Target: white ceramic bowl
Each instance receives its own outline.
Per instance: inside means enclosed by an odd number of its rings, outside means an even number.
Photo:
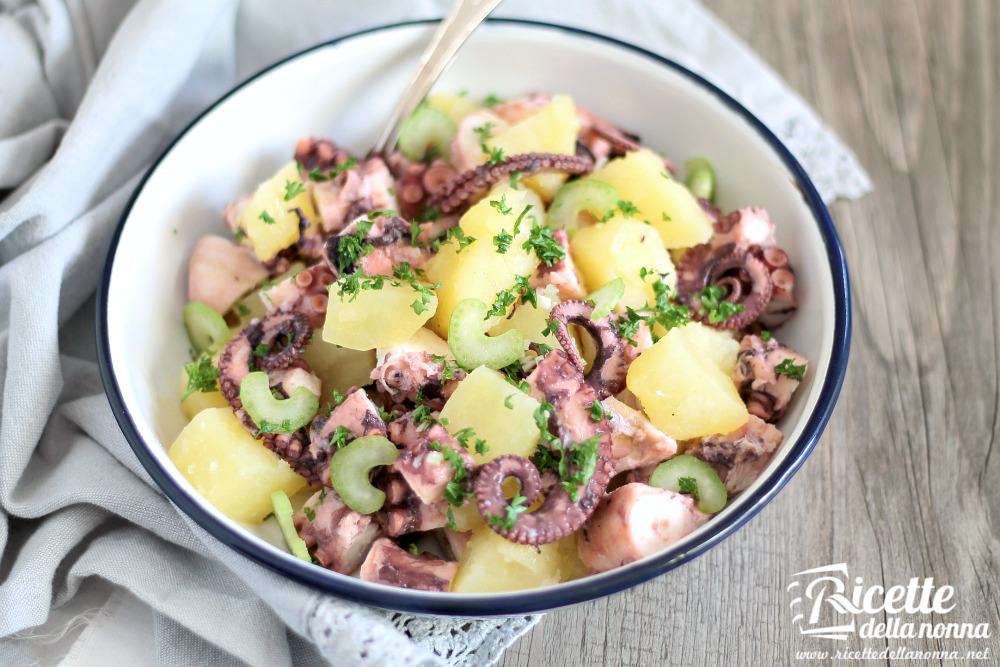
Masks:
[[[762,508],[794,473],[816,443],[832,409],[844,375],[850,334],[849,284],[842,251],[829,215],[803,170],[775,136],[735,101],[683,67],[623,43],[577,30],[520,21],[491,21],[474,35],[437,87],[442,90],[467,90],[477,98],[493,92],[507,98],[533,91],[565,92],[587,108],[640,135],[645,142],[679,163],[692,156],[708,156],[716,167],[722,210],[748,205],[765,205],[778,228],[778,239],[796,268],[800,310],[780,331],[781,339],[810,359],[809,373],[780,425],[786,441],[759,480],[706,525],[663,552],[618,569],[571,583],[514,593],[481,595],[416,592],[368,583],[301,562],[272,544],[273,538],[228,519],[202,499],[172,464],[165,450],[185,424],[177,399],[177,371],[189,356],[182,320],[188,255],[199,236],[221,231],[219,212],[228,201],[252,188],[289,158],[298,137],[327,136],[357,152],[367,152],[435,26],[423,22],[385,27],[347,36],[296,55],[261,72],[219,100],[188,127],[151,168],[127,207],[109,252],[98,312],[99,346],[105,386],[119,422],[142,463],[172,501],[216,537],[249,556],[300,581],[337,594],[384,607],[412,611],[474,615],[523,613],[591,599],[627,588],[679,565],[720,542]]]

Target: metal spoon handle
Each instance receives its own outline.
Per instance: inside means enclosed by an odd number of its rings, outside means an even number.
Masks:
[[[418,68],[393,111],[388,123],[375,146],[376,152],[386,152],[395,145],[402,125],[429,91],[451,61],[459,49],[471,34],[502,0],[456,0],[447,17],[443,20],[434,34],[429,45],[421,56]]]

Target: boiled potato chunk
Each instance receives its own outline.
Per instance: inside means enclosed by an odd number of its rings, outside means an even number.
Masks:
[[[495,301],[497,293],[512,288],[517,275],[528,277],[533,273],[538,263],[537,256],[521,247],[530,234],[530,215],[542,207],[536,194],[525,188],[518,190],[503,187],[497,188],[468,210],[458,223],[465,236],[477,239],[462,249],[455,240],[444,245],[425,267],[427,278],[434,283],[442,283],[437,291],[438,307],[428,327],[442,338],[447,339],[450,319],[455,306],[464,299],[476,298],[490,306]],[[492,239],[503,230],[515,236],[506,253],[499,253]],[[529,203],[534,207],[523,219],[516,235],[512,233],[518,216]],[[503,214],[490,201],[502,202],[511,212]]]
[[[503,319],[489,331],[489,335],[499,335],[507,331],[515,329],[521,332],[525,341],[558,347],[559,343],[553,334],[542,334],[548,325],[551,309],[559,303],[557,291],[554,286],[550,286],[545,289],[537,292],[536,297],[537,305],[526,303],[518,304],[508,318]]]
[[[571,239],[570,251],[589,291],[593,292],[615,278],[621,277],[625,284],[625,293],[615,308],[622,312],[625,306],[640,308],[655,301],[653,289],[653,276],[642,277],[641,272],[643,268],[665,275],[663,281],[673,288],[677,280],[673,263],[656,229],[638,220],[616,216],[605,222],[581,228]]]
[[[288,464],[252,437],[240,423],[229,407],[223,408],[209,408],[199,412],[181,432],[169,448],[168,455],[181,473],[203,497],[225,515],[235,520],[250,523],[260,523],[272,510],[270,495],[279,489],[291,496],[307,485],[305,479],[291,470]]]
[[[712,222],[690,191],[681,183],[671,178],[666,171],[662,158],[648,149],[642,149],[610,161],[589,177],[611,184],[623,199],[631,202],[640,209],[636,216],[639,220],[647,220],[656,227],[666,248],[684,248],[707,242],[713,232]]]
[[[683,328],[674,328],[637,358],[628,369],[627,387],[639,400],[646,414],[653,424],[675,439],[684,440],[719,433],[728,433],[742,426],[749,418],[747,410],[730,376],[722,371],[715,356],[706,352],[700,345],[692,343]]]
[[[372,350],[360,351],[338,346],[324,341],[320,333],[316,331],[304,351],[303,357],[312,372],[320,378],[323,394],[322,398],[329,398],[334,390],[345,393],[351,388],[365,385],[371,383],[370,374],[375,366],[376,356]]]
[[[705,358],[714,361],[722,372],[731,377],[737,365],[737,357],[739,350],[739,343],[729,332],[720,330],[697,322],[692,322],[679,330],[687,342],[698,350],[699,354]]]
[[[223,396],[220,391],[202,392],[196,391],[181,400],[181,409],[186,418],[190,420],[197,414],[203,410],[209,408],[220,408],[224,407],[228,408],[229,404]],[[181,371],[180,389],[179,393],[182,398],[187,391],[188,380],[187,372]]]
[[[312,226],[318,224],[318,218],[310,195],[303,184],[295,162],[289,162],[272,177],[260,184],[239,214],[238,224],[243,230],[258,259],[262,261],[270,260],[282,250],[297,242],[300,237],[300,221],[295,209],[299,208]],[[285,195],[292,195],[287,200]]]
[[[418,314],[411,306],[422,297],[408,284],[395,285],[386,280],[380,289],[361,289],[354,295],[338,295],[343,280],[330,284],[329,299],[322,337],[325,342],[360,351],[373,350],[379,347],[386,347],[406,341],[433,316],[438,306],[438,299],[432,294],[429,301]]]
[[[485,143],[492,148],[501,148],[506,156],[535,152],[544,152],[571,155],[575,153],[579,125],[574,104],[571,98],[565,95],[555,95],[550,103],[518,122],[492,136]],[[552,173],[541,173],[526,178],[522,181],[547,201],[551,200],[555,193],[567,178],[566,174]]]
[[[465,116],[479,108],[479,105],[471,99],[468,95],[456,94],[444,92],[436,92],[428,96],[427,101],[428,106],[450,117],[457,126]]]
[[[520,590],[560,583],[561,548],[555,543],[541,545],[537,547],[513,543],[497,534],[486,525],[474,531],[462,555],[457,573],[452,583],[452,591],[462,593],[482,593]]]
[[[578,553],[578,537],[579,533],[574,533],[555,543],[559,549],[560,555],[560,581],[564,582],[584,577],[590,574],[590,570],[581,560]]]
[[[484,456],[474,451],[474,438],[469,439],[468,447],[477,464],[481,464],[500,455],[513,454],[529,457],[534,453],[540,435],[533,414],[539,405],[538,401],[511,385],[499,372],[483,366],[475,369],[461,381],[446,403],[440,414],[441,420],[447,420],[447,430],[453,434],[465,428],[472,428],[475,432],[475,438],[485,439],[490,449]]]

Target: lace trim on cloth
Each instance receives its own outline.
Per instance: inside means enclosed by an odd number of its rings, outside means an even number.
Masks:
[[[856,199],[873,189],[870,180],[852,152],[832,133],[816,119],[797,115],[790,118],[775,132],[803,166],[819,192],[824,202],[829,203],[839,198]]]

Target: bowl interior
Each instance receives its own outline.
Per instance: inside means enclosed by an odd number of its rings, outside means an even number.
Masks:
[[[778,225],[778,238],[797,270],[800,311],[780,332],[781,339],[811,359],[809,375],[780,425],[786,440],[763,476],[714,520],[664,553],[628,567],[558,587],[567,594],[544,603],[526,602],[534,593],[446,596],[393,589],[388,599],[384,588],[300,564],[268,542],[280,543],[281,536],[234,523],[203,501],[170,462],[165,449],[185,424],[177,402],[180,368],[190,358],[180,313],[186,299],[186,260],[197,239],[205,233],[224,234],[219,211],[230,200],[252,188],[290,158],[295,141],[303,135],[327,136],[363,155],[374,140],[434,26],[418,24],[373,31],[309,51],[271,69],[234,92],[194,123],[160,160],[136,196],[111,259],[104,307],[108,369],[135,433],[153,465],[162,469],[168,494],[199,510],[210,531],[240,536],[242,548],[264,549],[269,564],[336,591],[389,606],[449,611],[481,601],[483,610],[526,610],[600,595],[602,578],[614,578],[619,589],[641,579],[627,572],[642,570],[646,579],[688,553],[721,539],[718,528],[770,498],[756,491],[786,480],[791,473],[785,461],[795,449],[820,398],[835,346],[837,287],[822,234],[790,168],[748,119],[690,76],[648,56],[595,37],[559,29],[497,21],[477,31],[438,86],[440,90],[463,91],[478,99],[491,92],[506,98],[537,90],[572,94],[577,103],[642,136],[643,140],[681,165],[688,157],[707,156],[716,168],[722,210],[748,205],[764,205]],[[495,606],[505,596],[514,606]]]

